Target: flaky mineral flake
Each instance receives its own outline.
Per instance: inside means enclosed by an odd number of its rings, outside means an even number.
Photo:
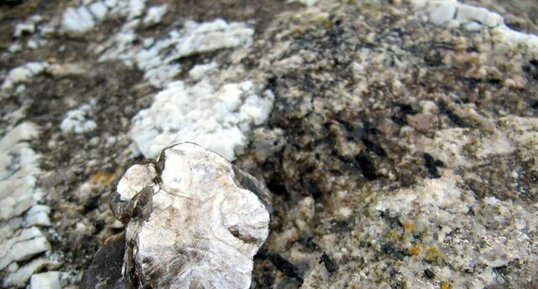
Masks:
[[[112,201],[112,207],[116,217],[128,224],[126,234],[127,246],[125,256],[125,273],[130,280],[132,286],[140,288],[149,285],[154,288],[250,288],[253,257],[267,237],[270,218],[269,194],[265,186],[251,176],[236,169],[221,156],[192,143],[183,143],[165,149],[160,156],[158,162],[133,165],[125,174],[118,184],[117,192]]]

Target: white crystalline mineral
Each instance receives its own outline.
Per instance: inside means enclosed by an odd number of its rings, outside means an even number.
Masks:
[[[167,38],[157,41],[153,46],[139,50],[136,55],[136,60],[138,68],[145,72],[145,77],[153,86],[162,87],[167,83],[171,81],[175,75],[181,71],[180,66],[176,63],[178,59],[191,55],[211,52],[223,49],[244,46],[250,44],[255,30],[244,23],[236,22],[228,23],[220,18],[213,21],[201,23],[191,21],[186,21],[183,29],[179,31],[175,30],[170,32]]]
[[[50,245],[45,235],[37,226],[50,226],[49,212],[51,208],[37,203],[43,198],[43,193],[37,186],[37,179],[40,174],[39,163],[40,156],[31,148],[29,141],[38,137],[39,131],[35,124],[28,122],[23,122],[11,130],[0,139],[0,272],[4,277],[1,283],[2,288],[22,287],[34,272],[52,263],[44,258],[37,258],[50,252]]]
[[[98,0],[85,6],[73,7],[68,8],[62,15],[61,24],[61,29],[64,31],[74,33],[85,33],[93,28],[105,19],[110,17],[117,16],[124,17],[130,20],[138,18],[144,13],[146,0],[132,0],[102,1]]]
[[[200,23],[190,20],[184,22],[183,28],[179,30],[175,29],[170,31],[166,37],[160,37],[156,40],[152,38],[140,39],[135,31],[141,24],[150,25],[159,21],[166,11],[167,6],[163,5],[149,8],[143,20],[137,19],[127,22],[103,45],[99,45],[94,49],[101,55],[98,61],[121,60],[128,65],[135,65],[144,73],[144,77],[152,86],[161,88],[173,80],[176,75],[182,71],[178,59],[197,54],[209,53],[223,49],[246,46],[252,42],[254,30],[245,23],[237,22],[227,22],[221,19]],[[137,40],[143,45],[136,44]]]
[[[48,272],[44,273],[34,274],[31,278],[31,284],[30,289],[60,289],[62,288],[60,284],[60,273],[58,272]]]
[[[64,13],[62,17],[62,28],[64,31],[82,33],[87,31],[93,28],[96,24],[95,20],[92,14],[88,8],[84,6],[74,8],[68,8]]]
[[[60,125],[61,130],[65,133],[71,132],[77,134],[93,131],[98,125],[90,118],[92,114],[92,103],[89,104],[85,104],[75,109],[68,111],[65,117],[62,121]]]
[[[103,2],[97,1],[88,6],[90,11],[97,20],[101,20],[105,18],[108,12],[108,8]]]
[[[155,6],[148,8],[147,12],[142,22],[146,25],[150,25],[155,24],[160,22],[162,18],[165,14],[167,10],[167,6],[168,5],[164,4],[163,5]]]
[[[266,188],[252,177],[238,170],[222,157],[192,143],[183,143],[164,149],[156,164],[151,162],[135,165],[128,169],[118,185],[116,194],[112,200],[112,208],[117,218],[127,223],[125,263],[126,276],[131,276],[130,281],[137,288],[148,286],[152,288],[216,288],[225,289],[250,288],[253,265],[253,257],[267,237],[270,218],[269,194]]]
[[[164,90],[157,94],[151,107],[141,111],[134,117],[131,132],[135,144],[145,157],[152,158],[157,156],[163,148],[178,142],[194,142],[231,160],[235,158],[235,148],[243,146],[246,139],[246,133],[250,130],[251,126],[261,124],[268,116],[272,108],[273,96],[270,92],[266,92],[264,96],[257,96],[253,83],[249,81],[237,83],[228,83],[219,88],[214,87],[207,78],[192,86],[180,81],[172,83]]]
[[[30,62],[23,65],[14,68],[10,70],[6,78],[1,87],[1,89],[5,91],[9,91],[16,87],[15,85],[29,82],[33,77],[42,72],[48,67],[48,64],[44,62]]]

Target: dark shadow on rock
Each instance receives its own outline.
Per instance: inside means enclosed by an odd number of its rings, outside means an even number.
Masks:
[[[80,289],[123,289],[127,288],[126,284],[123,279],[121,270],[123,263],[123,259],[125,248],[125,235],[121,233],[110,238],[97,252],[93,259],[92,263],[82,276],[80,284]]]

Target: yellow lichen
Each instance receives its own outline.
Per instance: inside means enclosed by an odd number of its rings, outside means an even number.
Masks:
[[[413,224],[409,222],[405,222],[403,225],[405,232],[413,232],[414,230],[414,226]]]
[[[408,249],[409,254],[413,256],[418,255],[420,253],[421,249],[421,245],[422,244],[418,243],[413,245]]]
[[[426,261],[431,262],[440,262],[443,258],[442,254],[439,249],[433,246],[431,246],[425,251],[425,255],[424,257]]]
[[[384,236],[385,241],[388,242],[393,243],[402,240],[402,235],[400,231],[396,230],[389,230]]]
[[[447,282],[443,281],[440,283],[440,288],[443,289],[449,289],[450,287],[450,286]]]
[[[90,180],[93,185],[103,184],[104,185],[109,185],[112,183],[113,179],[113,175],[109,173],[101,171],[97,171],[99,172],[95,172],[90,178]]]

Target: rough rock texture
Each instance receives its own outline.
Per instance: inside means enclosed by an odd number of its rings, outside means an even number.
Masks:
[[[128,169],[118,184],[117,192],[113,197],[111,205],[116,217],[127,224],[124,276],[128,276],[132,288],[229,288],[250,288],[253,263],[252,259],[267,237],[270,218],[269,193],[263,184],[257,181],[252,177],[237,170],[222,157],[195,144],[183,143],[164,149],[157,163],[137,164]]]
[[[145,157],[155,157],[166,147],[173,143],[185,141],[192,141],[220,154],[229,160],[233,160],[235,156],[235,150],[243,147],[246,141],[246,137],[252,126],[262,124],[268,116],[271,110],[274,97],[270,91],[266,91],[264,96],[257,96],[253,82],[245,81],[238,83],[229,83],[217,89],[213,86],[208,78],[204,77],[193,85],[189,85],[181,81],[170,83],[168,87],[157,94],[151,107],[141,111],[134,117],[131,132],[135,144]],[[199,68],[195,67],[191,72]]]
[[[1,222],[0,247],[26,249],[3,253],[0,275],[3,287],[23,287],[38,283],[72,289],[103,276],[103,272],[90,269],[81,285],[81,277],[100,245],[106,250],[108,238],[125,232],[125,226],[114,218],[106,203],[126,169],[175,142],[193,141],[232,160],[235,166],[266,182],[273,195],[273,211],[268,238],[254,259],[251,288],[533,288],[538,286],[537,212],[538,208],[537,126],[538,98],[537,2],[532,0],[411,0],[188,1],[150,0],[81,0],[59,1],[28,0],[1,2],[0,15],[0,174]]]

